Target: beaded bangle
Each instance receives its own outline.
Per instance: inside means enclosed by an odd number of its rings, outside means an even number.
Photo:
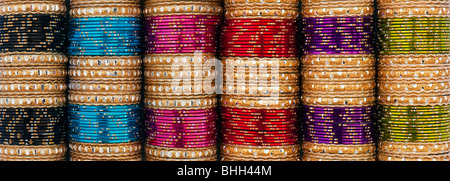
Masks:
[[[141,66],[143,62],[141,58],[139,57],[131,56],[133,57],[126,57],[120,56],[122,57],[102,56],[88,56],[84,57],[72,56],[74,57],[70,57],[69,64],[70,66],[79,67],[86,67],[90,68],[103,67],[108,67],[135,68],[140,69]]]
[[[37,108],[54,107],[58,107],[65,106],[67,102],[67,99],[65,94],[53,94],[51,95],[18,95],[14,96],[10,95],[6,96],[0,95],[0,107],[7,108]]]
[[[61,157],[65,156],[67,149],[67,145],[63,144],[59,144],[61,145],[57,145],[29,146],[25,146],[5,145],[0,145],[0,155],[21,156],[57,156]]]
[[[363,154],[343,155],[336,154],[320,153],[315,153],[307,152],[303,154],[302,161],[376,161],[375,156],[375,154]]]
[[[73,81],[71,81],[68,86],[70,90],[74,91],[91,92],[126,92],[133,93],[140,92],[142,85],[140,81],[109,81],[106,83],[100,82],[102,83],[95,82]]]
[[[69,92],[68,99],[70,104],[89,105],[120,105],[139,104],[141,99],[141,96],[139,92],[135,93],[122,93],[114,92],[116,93],[105,92],[89,93],[69,90]]]
[[[374,93],[374,92],[377,87],[375,81],[376,80],[365,80],[367,81],[349,82],[327,82],[307,81],[303,81],[302,84],[302,91],[308,94],[331,94],[329,93],[336,94],[363,94]]]
[[[173,95],[171,96],[179,95],[177,96],[184,95],[198,95],[213,94],[216,89],[215,85],[215,81],[211,80],[212,81],[190,81],[186,83],[181,81],[180,82],[164,81],[157,81],[153,79],[150,79],[146,81],[146,86],[145,84],[144,88],[147,94],[152,95],[161,95],[159,96],[168,95]]]
[[[5,53],[1,53],[0,56],[0,66],[13,66],[13,67],[26,65],[27,66],[33,65],[34,66],[55,65],[57,66],[64,65],[69,61],[68,57],[63,54],[55,53],[25,53],[15,54]]]
[[[110,154],[116,154],[127,153],[131,153],[135,154],[136,152],[140,152],[141,148],[141,146],[140,142],[121,143],[119,144],[98,144],[90,143],[74,142],[70,142],[69,144],[69,148],[74,151],[82,153],[89,153]]]
[[[65,80],[67,73],[64,66],[47,66],[43,67],[0,67],[0,80],[8,81],[17,80],[19,81],[24,80],[30,81],[34,80],[41,81],[58,81]]]
[[[283,109],[296,108],[300,105],[300,101],[299,96],[277,97],[258,97],[238,96],[222,95],[220,99],[220,103],[222,107],[223,106],[231,108],[238,108],[261,109],[268,109],[266,108],[275,109]]]
[[[348,145],[334,145],[317,143],[307,142],[303,142],[302,145],[302,150],[313,153],[319,153],[340,154],[347,154],[351,155],[364,154],[370,154],[374,155],[374,154],[376,150],[376,145],[374,144],[368,144]]]
[[[416,94],[412,94],[408,95],[400,94],[395,95],[389,94],[391,95],[378,95],[378,104],[382,105],[403,106],[429,106],[442,105],[446,105],[450,104],[450,97],[446,95],[442,96],[436,96],[432,94],[430,95]]]
[[[165,96],[163,97],[145,94],[145,96],[144,103],[146,108],[153,109],[166,109],[170,110],[175,109],[206,109],[210,108],[218,106],[217,105],[217,99],[215,94],[213,95],[186,96]]]
[[[22,14],[26,13],[27,14],[59,14],[63,15],[66,13],[67,9],[64,3],[56,3],[41,1],[42,2],[38,2],[32,3],[32,2],[25,4],[17,4],[3,5],[0,9],[0,15],[7,15]]]
[[[126,4],[128,5],[120,4],[109,4],[107,5],[111,7],[104,6],[100,7],[91,7],[71,8],[69,13],[70,13],[71,18],[75,18],[96,17],[140,17],[142,13],[142,11],[139,4]]]
[[[402,83],[390,81],[379,81],[378,84],[378,90],[379,94],[389,94],[393,93],[406,94],[428,94],[443,95],[447,95],[450,90],[450,82],[442,81],[439,82],[431,81],[427,83]]]
[[[145,17],[157,16],[178,15],[180,14],[185,15],[218,15],[216,16],[222,15],[223,9],[220,3],[214,2],[207,2],[189,1],[177,2],[166,2],[154,3],[145,5],[143,12]]]
[[[415,143],[411,142],[395,142],[385,141],[382,141],[378,142],[378,147],[379,151],[387,153],[402,154],[409,154],[407,153],[416,154],[437,154],[450,152],[449,149],[449,143],[448,141],[442,142],[433,142],[429,143],[423,142],[424,143],[418,142]]]
[[[145,56],[143,62],[144,60],[144,63],[145,67],[160,66],[172,66],[177,65],[190,66],[205,65],[209,65],[216,64],[218,60],[215,58],[215,54],[207,53],[204,53],[200,54],[150,54]]]
[[[297,19],[299,16],[298,6],[292,6],[284,7],[283,4],[273,4],[269,5],[263,4],[240,4],[243,6],[235,7],[229,7],[225,6],[225,18],[234,19],[262,19],[260,18],[269,19]]]
[[[261,158],[265,157],[272,158],[281,158],[292,157],[298,155],[300,152],[300,146],[298,145],[286,146],[250,146],[240,145],[222,144],[220,147],[221,153],[227,155],[233,155],[237,157],[257,157]]]
[[[372,16],[374,13],[374,8],[372,4],[352,4],[352,6],[346,7],[339,7],[338,5],[324,6],[323,5],[319,6],[302,6],[301,11],[302,17],[308,18],[313,17],[339,17],[360,16]]]
[[[450,63],[450,55],[446,54],[413,54],[409,55],[380,55],[378,62],[378,66],[383,67],[388,67],[393,66],[391,67],[406,66],[414,67],[421,66],[443,66],[440,64],[442,64],[446,65]]]
[[[177,159],[186,159],[205,158],[217,155],[217,151],[216,146],[207,147],[201,148],[171,148],[161,147],[150,145],[146,145],[145,150],[146,157],[147,156],[156,157],[156,158]]]
[[[34,82],[23,83],[22,81],[18,82],[12,81],[14,82],[4,81],[0,84],[0,94],[3,95],[8,95],[13,94],[11,95],[26,94],[30,94],[28,95],[37,94],[60,94],[64,93],[67,89],[67,85],[64,81],[54,82],[38,82],[32,81]]]
[[[449,154],[429,155],[415,155],[399,154],[395,154],[383,152],[378,152],[377,157],[378,160],[381,161],[448,161],[450,160],[449,155]]]
[[[328,68],[328,67],[332,68],[336,68],[340,67],[342,68],[347,67],[351,68],[356,67],[374,67],[376,61],[375,56],[371,55],[347,55],[343,56],[339,55],[306,55],[301,58],[302,67],[309,68]]]
[[[333,97],[322,97],[324,95],[316,96],[311,96],[307,94],[302,94],[301,99],[303,104],[313,106],[328,107],[332,106],[333,107],[341,107],[362,106],[372,106],[376,103],[376,99],[374,94],[370,94],[365,96],[358,97],[358,95],[349,95],[349,97],[334,97],[331,95],[329,95]]]

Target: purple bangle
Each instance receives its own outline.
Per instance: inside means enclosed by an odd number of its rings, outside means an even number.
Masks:
[[[330,132],[339,131],[348,131],[352,130],[356,131],[357,130],[362,131],[362,130],[366,131],[373,130],[373,126],[372,125],[366,126],[358,126],[354,127],[346,126],[329,126],[319,125],[307,124],[303,124],[303,129],[318,131],[323,130],[332,131]]]
[[[373,51],[315,51],[307,50],[309,51],[304,51],[304,54],[309,55],[323,55],[340,54],[372,54],[375,52]]]
[[[304,134],[303,139],[308,140],[314,140],[331,141],[343,141],[347,142],[354,141],[360,142],[358,141],[373,141],[374,139],[370,137],[366,138],[334,138],[318,136],[313,136],[305,135]]]
[[[314,36],[304,37],[305,40],[340,40],[338,41],[345,40],[364,39],[372,39],[373,37],[373,35],[371,34],[369,35],[363,35],[345,36]]]
[[[370,42],[361,41],[357,42],[355,41],[351,42],[347,41],[342,41],[344,42],[305,42],[304,45],[307,46],[339,46],[337,47],[346,46],[372,46],[372,43]]]
[[[370,135],[353,136],[335,135],[322,135],[306,133],[304,135],[305,138],[327,138],[339,140],[350,139],[368,139],[372,140],[374,138]]]
[[[335,45],[337,44],[325,45],[311,45],[311,43],[306,43],[302,46],[308,49],[333,49],[350,48],[368,48],[373,46],[370,44],[349,44],[351,45],[345,44],[341,44]]]
[[[335,127],[339,128],[342,127],[363,127],[373,125],[373,122],[368,121],[364,122],[348,123],[326,123],[320,122],[306,121],[302,123],[305,125],[310,126],[314,125],[315,126],[329,126],[334,128]]]
[[[344,132],[328,132],[312,131],[304,131],[301,133],[306,134],[306,133],[310,134],[327,135],[334,135],[339,136],[337,135],[348,136],[360,136],[369,135],[373,135],[373,132],[369,131],[365,132],[356,132],[352,133]]]
[[[303,35],[306,37],[323,36],[356,36],[371,35],[375,33],[373,32],[343,32],[341,33],[337,32],[321,33],[307,32],[303,32]]]
[[[342,141],[344,140],[334,141],[319,140],[313,139],[308,139],[304,138],[304,141],[313,142],[313,143],[330,144],[343,144],[348,145],[365,144],[370,144],[374,142],[372,140],[368,141],[370,140],[364,141]]]
[[[339,23],[321,24],[310,24],[306,23],[301,27],[304,28],[322,28],[339,27],[366,27],[373,26],[373,23],[369,23],[371,22],[367,23],[343,23],[337,24]]]
[[[314,44],[319,43],[325,43],[334,44],[332,43],[339,44],[343,44],[348,43],[352,44],[354,43],[363,44],[367,44],[369,42],[373,42],[372,39],[332,39],[322,40],[314,39],[312,40],[304,40],[305,43],[310,43]]]

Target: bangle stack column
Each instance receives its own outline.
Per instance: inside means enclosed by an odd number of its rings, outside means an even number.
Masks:
[[[221,113],[221,161],[300,161],[299,126],[297,114],[300,102],[299,71],[299,60],[297,44],[297,28],[298,8],[299,0],[225,0],[225,22],[221,36],[221,59],[223,66],[223,94],[220,99]]]
[[[374,161],[376,147],[374,137],[374,114],[376,82],[375,61],[373,42],[373,26],[374,0],[302,0],[302,7],[301,11],[302,17],[303,51],[301,77],[302,75],[302,99],[303,107],[302,113],[303,123],[303,141],[302,146],[303,154],[302,161],[342,161],[346,160],[361,161]]]
[[[450,71],[449,67],[450,49],[450,8],[448,0],[432,1],[406,0],[379,0],[378,22],[379,32],[378,93],[378,106],[380,136],[378,146],[378,160],[383,161],[449,161],[449,137],[450,132],[449,121],[450,117],[449,101]]]
[[[70,59],[69,74],[70,78],[68,99],[69,103],[68,113],[69,117],[69,142],[71,161],[142,161],[140,136],[141,98],[141,70],[142,60],[140,56],[142,43],[141,33],[141,16],[142,12],[139,0],[98,0],[94,1],[82,0],[71,0],[70,21],[70,43],[68,48]]]
[[[145,45],[146,55],[144,59],[145,93],[145,158],[148,161],[217,161],[217,97],[215,91],[215,79],[217,74],[215,68],[218,61],[216,57],[217,43],[216,37],[222,18],[223,8],[220,0],[147,0],[144,7],[145,21]]]
[[[66,67],[68,60],[65,54],[65,28],[67,10],[64,0],[39,0],[29,1],[9,0],[0,2],[0,141],[0,160],[5,161],[62,161],[66,159],[67,145],[65,112],[67,101],[66,95],[67,87],[66,78],[67,74]]]

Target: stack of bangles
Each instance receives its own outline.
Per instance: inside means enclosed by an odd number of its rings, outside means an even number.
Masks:
[[[450,35],[450,13],[449,0],[431,1],[407,0],[378,0],[379,8],[378,14],[379,41],[378,82],[378,117],[379,127],[378,160],[383,161],[449,161],[450,119]]]
[[[145,118],[145,161],[217,161],[217,97],[215,91],[215,79],[217,74],[215,68],[218,61],[215,56],[217,47],[217,32],[222,20],[221,15],[223,11],[220,0],[145,0],[144,5],[145,27],[145,46],[146,54],[144,58],[144,68],[145,86],[144,90]]]
[[[141,132],[140,120],[141,116],[141,71],[142,59],[140,55],[142,43],[141,34],[141,17],[140,0],[98,0],[94,1],[88,0],[71,0],[69,42],[68,53],[70,57],[69,64],[69,104],[68,108],[70,161],[142,161],[140,136]]]
[[[299,0],[225,0],[225,22],[221,36],[221,59],[223,67],[223,94],[220,99],[221,113],[221,143],[220,148],[222,161],[300,161],[300,147],[298,111],[300,101],[299,72],[299,60],[297,44],[298,32],[297,24]]]
[[[301,60],[302,67],[301,71],[302,107],[302,132],[303,138],[302,149],[303,153],[302,161],[375,161],[376,144],[374,138],[374,122],[376,81],[375,61],[373,42],[374,33],[373,29],[374,23],[373,17],[374,9],[374,0],[302,0],[302,45],[304,54]]]
[[[0,1],[0,141],[0,161],[62,161],[66,159],[67,146],[66,141],[65,113],[67,84],[66,80],[67,72],[65,68],[68,61],[64,51],[65,38],[66,8],[64,0],[54,0],[50,2],[43,0],[36,0],[32,2],[25,2],[18,0]]]

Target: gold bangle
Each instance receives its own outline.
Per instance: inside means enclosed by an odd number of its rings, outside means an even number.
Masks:
[[[264,3],[271,4],[276,3],[287,4],[291,4],[298,5],[300,1],[298,0],[224,0],[224,4],[241,4],[245,3],[252,4],[260,4]]]
[[[333,107],[339,107],[360,106],[372,106],[375,104],[376,100],[375,95],[368,95],[364,97],[358,97],[355,95],[348,95],[352,97],[334,97],[331,95],[329,95],[333,97],[322,97],[324,95],[316,96],[311,96],[307,94],[303,94],[301,97],[302,103],[306,105],[314,106]]]
[[[297,72],[279,72],[273,73],[269,71],[265,72],[257,71],[249,71],[241,72],[243,73],[233,71],[231,72],[224,71],[223,78],[224,81],[232,83],[239,83],[237,84],[249,82],[256,83],[273,82],[277,82],[281,84],[286,83],[298,83],[300,78],[300,74]]]
[[[394,95],[390,94],[392,95],[378,95],[378,104],[382,105],[403,106],[427,106],[442,105],[446,105],[450,104],[450,97],[446,95],[442,96],[426,95],[415,94],[407,95]]]
[[[117,81],[99,82],[95,82],[75,81],[70,81],[69,86],[68,84],[69,89],[73,91],[90,92],[129,92],[127,93],[134,92],[132,93],[141,91],[142,86],[140,81]]]
[[[415,80],[447,80],[450,76],[450,66],[439,66],[435,67],[402,67],[402,70],[397,67],[380,67],[377,72],[378,76],[378,80],[400,81]]]
[[[301,66],[300,65],[300,63],[297,58],[269,58],[237,57],[222,57],[221,60],[222,64],[225,68],[223,69],[226,69],[226,67],[244,67],[261,68],[276,67],[285,68],[292,67],[292,68]]]
[[[256,19],[260,18],[275,19],[291,19],[295,20],[299,17],[299,13],[297,5],[293,6],[286,6],[283,4],[239,4],[242,6],[228,7],[225,4],[225,18],[234,19]]]
[[[335,5],[331,5],[327,6],[323,5],[319,6],[306,6],[302,5],[301,12],[301,14],[303,18],[319,17],[341,17],[346,16],[344,17],[351,16],[372,16],[374,13],[375,8],[374,10],[373,4],[353,4],[350,6],[345,7],[341,7],[339,6],[341,5],[337,4]]]
[[[28,0],[25,2],[29,3],[42,3],[44,2],[51,3],[64,4],[65,2],[65,0]],[[23,0],[0,0],[0,6],[6,5],[17,4],[23,4],[24,2]]]
[[[174,96],[176,95],[180,96],[182,95],[189,96],[198,95],[213,94],[216,89],[215,81],[211,80],[212,81],[198,81],[200,82],[195,81],[181,82],[183,81],[178,82],[166,81],[156,81],[153,79],[149,79],[151,80],[147,80],[144,89],[146,92],[146,94],[153,95],[160,95],[158,96],[170,95]]]
[[[70,0],[70,5],[73,6],[93,5],[111,4],[140,4],[141,1],[139,0]]]
[[[378,161],[448,161],[450,160],[449,155],[450,154],[431,155],[408,155],[403,153],[401,154],[395,154],[382,152],[378,152],[377,157]]]
[[[140,153],[128,154],[122,154],[124,155],[118,154],[99,154],[101,153],[93,154],[80,154],[80,152],[77,152],[74,151],[70,152],[70,161],[142,161],[142,156]]]
[[[0,80],[5,81],[15,81],[13,80],[22,81],[58,81],[65,80],[67,75],[67,71],[66,71],[64,66],[46,66],[44,67],[0,67]]]
[[[326,144],[318,143],[314,143],[306,141],[302,142],[302,150],[307,152],[314,153],[324,153],[333,154],[348,155],[369,154],[375,154],[376,149],[376,145],[374,144],[366,144],[348,145]]]
[[[1,53],[0,56],[0,66],[9,66],[13,67],[22,66],[46,66],[53,65],[57,66],[66,65],[68,61],[68,57],[63,54],[57,53],[41,53],[37,54],[33,53],[23,53],[17,54]]]
[[[208,65],[215,64],[218,60],[215,56],[215,54],[209,53],[203,53],[199,54],[149,54],[144,57],[144,66],[146,67],[161,66],[176,66],[174,65],[183,66],[189,66]]]
[[[413,83],[415,82],[409,83],[400,82],[386,81],[379,81],[378,84],[378,92],[381,94],[390,94],[392,93],[397,94],[395,93],[402,94],[429,94],[442,95],[446,95],[449,93],[450,89],[450,82],[446,81],[442,82],[439,82],[431,81],[427,83]]]
[[[157,158],[174,159],[190,159],[201,158],[205,158],[218,155],[217,154],[217,150],[216,146],[205,147],[201,148],[174,148],[162,147],[150,145],[147,144],[145,147],[145,154],[147,158],[149,156]]]
[[[53,145],[33,146],[29,146],[9,145],[5,145],[1,144],[0,147],[0,155],[22,156],[64,156],[66,153],[67,149],[67,145],[63,144]]]
[[[340,55],[304,55],[301,59],[302,67],[309,68],[335,68],[339,67],[344,68],[367,67],[374,67],[376,62],[376,59],[374,55],[344,55],[346,56]]]
[[[224,82],[223,87],[223,93],[230,96],[260,96],[262,97],[278,95],[279,96],[285,96],[292,95],[290,96],[298,95],[300,92],[300,87],[298,83],[279,83],[275,84],[275,85],[269,82],[268,81],[266,86],[262,86],[261,84],[255,83],[248,83],[240,84]]]
[[[300,104],[300,96],[296,95],[283,97],[281,96],[275,97],[277,96],[267,97],[254,97],[239,95],[240,96],[235,95],[231,95],[223,94],[220,99],[220,105],[231,108],[238,108],[261,109],[284,109],[297,108]]]
[[[141,99],[141,97],[140,92],[130,93],[120,93],[120,94],[116,92],[88,92],[90,93],[69,90],[68,99],[70,104],[91,105],[120,105],[139,104]]]
[[[174,68],[176,67],[168,68],[161,68],[149,67],[151,68],[146,68],[144,71],[144,77],[147,78],[151,79],[155,78],[156,79],[184,79],[188,78],[188,79],[192,78],[197,79],[202,79],[210,77],[215,77],[216,75],[216,71],[214,67],[213,70],[207,70],[209,69],[204,70],[199,68],[191,67],[188,68],[188,70],[185,70],[185,67],[180,67]]]
[[[142,11],[140,7],[140,4],[109,4],[106,6],[99,6],[93,5],[93,7],[72,7],[69,12],[71,18],[95,17],[141,17],[142,13]]]
[[[442,142],[399,142],[385,141],[382,141],[378,142],[378,150],[381,152],[399,154],[438,154],[450,152],[449,147],[450,149],[449,143],[448,141]]]
[[[308,68],[303,68],[301,71],[301,75],[303,80],[326,81],[356,81],[371,80],[375,80],[376,72],[374,67],[363,67],[359,68],[320,68],[322,69],[316,68],[312,69]]]
[[[134,56],[126,57],[118,57],[104,56],[106,57],[100,56],[89,56],[85,57],[75,56],[70,58],[69,62],[69,66],[83,68],[81,67],[93,68],[110,67],[133,68],[140,69],[143,63],[142,59],[139,57]]]
[[[306,152],[304,153],[303,154],[302,161],[376,161],[375,156],[375,154],[354,154],[350,155],[342,154],[344,155],[338,154],[320,153],[316,153]]]
[[[124,143],[114,144],[102,144],[90,143],[74,142],[70,142],[69,144],[69,148],[74,151],[86,153],[91,153],[110,154],[131,153],[133,153],[140,152],[141,148],[141,144],[138,140],[137,142]]]
[[[114,67],[113,69],[107,68],[81,68],[73,66],[69,66],[69,75],[71,80],[109,80],[118,80],[116,81],[123,80],[140,80],[142,75],[142,71],[140,69],[130,68],[116,68]]]
[[[410,5],[404,4],[402,5],[398,4],[396,5],[379,6],[378,15],[379,18],[392,18],[415,17],[448,17],[450,14],[448,4],[416,4]]]
[[[158,16],[165,15],[163,16],[180,14],[187,15],[211,15],[220,16],[223,12],[223,8],[220,3],[216,2],[207,2],[189,1],[185,1],[181,2],[177,1],[178,2],[164,2],[148,4],[145,5],[143,11],[145,17]]]
[[[27,14],[56,14],[65,15],[67,8],[65,4],[63,3],[56,3],[48,2],[42,1],[44,2],[34,2],[36,3],[31,2],[26,4],[18,4],[2,5],[0,8],[0,15],[2,16],[7,15],[22,14],[26,13]]]
[[[367,81],[349,82],[327,82],[307,81],[303,81],[301,86],[304,93],[311,94],[362,94],[373,93],[377,87],[375,81],[376,80],[365,80]]]
[[[417,67],[419,65],[427,66],[425,65],[434,66],[439,66],[446,65],[450,64],[450,55],[448,54],[412,54],[410,55],[380,55],[378,61],[378,66],[391,66],[396,67],[404,65],[405,66]]]
[[[273,158],[269,156],[262,158],[255,158],[247,157],[235,156],[223,154],[221,156],[221,161],[300,161],[300,154],[290,157],[277,158]]]
[[[16,96],[10,95],[6,96],[0,95],[0,107],[5,108],[37,108],[54,107],[58,107],[65,106],[67,101],[67,98],[65,94],[53,94],[51,95],[14,95]]]
[[[217,157],[216,155],[208,157],[202,158],[190,158],[186,159],[170,158],[165,158],[157,157],[148,155],[146,156],[145,157],[145,161],[217,161]]]
[[[43,156],[21,156],[5,155],[1,155],[0,153],[0,161],[65,161],[66,157],[64,156]]]
[[[299,154],[301,150],[300,145],[280,146],[251,146],[241,145],[225,144],[221,144],[220,149],[221,153],[225,155],[229,155],[237,157],[244,157],[263,158],[267,157],[272,158],[282,158],[291,157],[295,156]]]
[[[30,95],[35,94],[61,94],[65,93],[68,87],[65,81],[51,82],[36,82],[32,81],[25,83],[21,81],[19,82],[11,81],[13,82],[7,81],[3,81],[5,82],[0,83],[0,94],[3,95],[7,95],[11,94],[15,95],[22,94],[26,94]]]
[[[185,96],[162,96],[148,95],[146,92],[144,102],[146,108],[155,109],[163,109],[167,110],[178,109],[182,108],[183,109],[205,109],[215,107],[217,106],[217,99],[215,94],[211,95],[207,95]]]

